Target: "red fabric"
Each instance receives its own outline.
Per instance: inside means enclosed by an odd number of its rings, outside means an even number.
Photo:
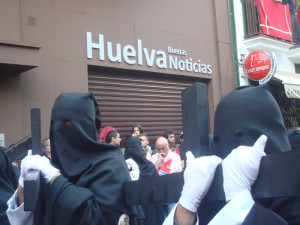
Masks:
[[[289,6],[288,5],[284,5],[278,2],[274,2],[273,0],[255,0],[256,5],[258,5],[260,21],[260,25],[261,33],[264,34],[283,39],[290,41],[292,41],[292,34],[290,16],[289,10]]]
[[[112,130],[117,130],[115,128],[111,126],[106,126],[108,127],[104,127],[99,136],[100,140],[102,140],[104,144],[105,142],[106,144],[105,138],[106,140],[106,135]]]
[[[300,10],[297,9],[296,12],[297,10],[297,14],[299,26],[299,32],[300,30]],[[299,33],[299,41],[300,39],[300,31]]]
[[[180,154],[180,148],[179,150],[178,146],[176,146],[175,151],[180,157],[180,160],[182,160]]]
[[[170,174],[172,159],[170,159],[162,164],[164,165],[158,168],[158,172],[160,176],[163,175]]]

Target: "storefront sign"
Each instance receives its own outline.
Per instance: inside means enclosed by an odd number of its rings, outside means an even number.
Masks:
[[[178,49],[168,46],[166,51],[151,49],[150,51],[142,45],[142,40],[137,39],[137,46],[127,45],[122,47],[121,44],[117,43],[113,46],[112,42],[107,42],[105,43],[103,34],[99,34],[99,43],[92,43],[92,33],[87,31],[87,59],[93,59],[93,54],[92,49],[99,49],[99,60],[105,61],[107,56],[110,62],[116,63],[120,63],[124,60],[127,64],[131,65],[135,65],[137,64],[141,66],[145,64],[149,67],[153,67],[154,65],[160,69],[168,69],[184,71],[197,73],[210,75],[212,72],[212,65],[202,63],[199,59],[195,61],[191,58],[181,59],[178,57],[182,56],[187,56],[187,50]]]
[[[276,70],[276,66],[275,55],[273,52],[271,55],[263,51],[255,51],[251,53],[250,53],[246,59],[245,62],[245,71],[248,77],[252,80],[257,81],[261,84],[268,82],[274,75]]]
[[[284,84],[284,87],[286,95],[289,98],[295,98],[300,99],[300,86],[293,84]]]

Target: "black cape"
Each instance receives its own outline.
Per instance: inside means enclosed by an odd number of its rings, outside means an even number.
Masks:
[[[46,209],[45,224],[117,224],[121,214],[126,214],[130,216],[130,224],[139,224],[140,218],[144,215],[138,215],[137,207],[125,205],[123,193],[123,186],[125,182],[130,180],[127,166],[120,148],[114,145],[106,144],[101,143],[99,139],[99,131],[101,123],[100,111],[92,93],[64,93],[57,97],[52,110],[50,132],[51,147],[53,164],[60,170],[63,176],[59,176],[53,183],[46,192]]]
[[[300,150],[300,130],[296,128],[292,128],[288,130],[287,131],[288,138],[291,146],[292,151],[293,150]]]
[[[153,163],[147,159],[143,158],[143,155],[144,151],[141,144],[141,139],[140,139],[136,137],[128,137],[126,141],[124,157],[127,159],[131,158],[132,159],[138,164],[140,172],[140,175],[139,180],[141,180],[146,178],[155,176],[159,176],[159,175]],[[145,214],[144,225],[160,225],[163,223],[164,219],[162,206],[159,204],[143,204],[142,206],[141,204],[144,214]]]
[[[244,221],[242,225],[268,225],[266,224],[275,225],[288,225],[288,223],[283,219],[279,216],[270,210],[260,205],[255,203],[248,214]]]
[[[5,225],[9,225],[10,224],[7,217],[6,213],[7,207],[7,202],[16,190],[18,184],[18,180],[14,170],[11,162],[9,159],[1,149],[0,151],[0,200],[0,218],[1,224]]]

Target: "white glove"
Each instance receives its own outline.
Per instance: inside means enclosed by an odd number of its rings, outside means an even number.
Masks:
[[[184,173],[184,184],[183,188],[179,202],[183,207],[190,211],[195,213],[201,201],[205,196],[213,180],[216,168],[222,161],[222,159],[216,156],[208,156],[200,157],[195,159],[194,155],[189,151],[186,153],[187,161],[187,166]]]
[[[23,188],[24,186],[24,180],[25,174],[24,169],[23,171],[21,166],[21,168],[19,180],[18,182],[21,187]],[[31,156],[32,154],[32,150],[30,150],[32,149],[28,150],[28,152],[27,156]]]
[[[39,170],[44,178],[48,184],[59,170],[54,167],[49,163],[42,159],[43,158],[39,155],[28,155],[22,160],[21,165],[21,176],[25,177],[31,169],[32,170]]]
[[[224,159],[222,164],[224,184],[223,182],[224,193],[225,192],[226,201],[233,199],[237,194],[245,190],[251,191],[251,186],[257,178],[259,170],[260,163],[262,156],[265,156],[264,149],[267,139],[266,135],[261,135],[253,146],[254,147],[240,146],[234,150]]]

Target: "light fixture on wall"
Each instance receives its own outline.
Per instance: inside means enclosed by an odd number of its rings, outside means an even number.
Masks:
[[[242,44],[239,49],[239,55],[238,64],[241,68],[241,69],[239,73],[241,78],[243,78],[246,83],[248,82],[247,80],[247,76],[245,74],[245,67],[244,69],[245,62],[247,55],[247,51],[243,44]]]
[[[239,60],[239,64],[240,66],[244,66],[246,58],[247,52],[247,51],[243,45],[240,47],[240,52],[239,50],[240,55]]]

